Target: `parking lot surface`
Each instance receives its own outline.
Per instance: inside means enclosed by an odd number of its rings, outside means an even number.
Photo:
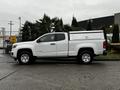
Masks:
[[[31,65],[20,65],[18,64],[10,57],[8,55],[0,54],[0,90],[120,90],[120,61],[94,61],[93,64],[87,65],[77,64],[76,61],[72,60],[66,60],[68,59],[63,60],[51,59],[43,60],[45,59],[37,60],[37,62],[35,64]]]

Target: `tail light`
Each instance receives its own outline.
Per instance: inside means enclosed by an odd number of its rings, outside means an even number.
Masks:
[[[103,48],[105,48],[106,50],[107,46],[107,42],[105,40],[103,43]]]

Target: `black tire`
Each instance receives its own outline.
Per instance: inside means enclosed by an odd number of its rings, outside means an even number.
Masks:
[[[91,51],[85,50],[86,51],[82,51],[82,52],[78,54],[78,62],[81,63],[86,64],[90,64],[93,60],[93,53]]]
[[[32,64],[34,61],[33,56],[30,52],[26,51],[20,51],[22,52],[18,53],[18,63],[21,64]]]

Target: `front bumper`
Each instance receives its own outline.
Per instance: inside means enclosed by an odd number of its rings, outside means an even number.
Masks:
[[[10,53],[10,54],[13,58],[17,58],[17,49],[13,48],[12,49]]]
[[[11,51],[10,53],[11,57],[13,57],[16,62],[17,58],[17,56],[16,58],[14,52]]]

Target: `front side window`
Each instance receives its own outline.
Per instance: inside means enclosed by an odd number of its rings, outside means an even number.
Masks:
[[[46,35],[42,37],[41,37],[39,41],[42,42],[50,42],[55,41],[55,35],[53,34],[48,34],[50,35]]]

